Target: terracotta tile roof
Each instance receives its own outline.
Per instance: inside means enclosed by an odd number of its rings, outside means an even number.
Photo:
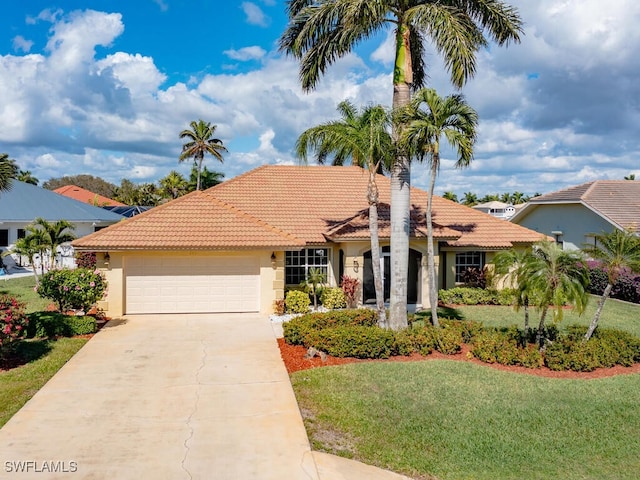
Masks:
[[[114,225],[74,241],[72,246],[82,249],[141,250],[201,250],[259,248],[300,248],[306,244],[300,239],[215,198],[206,192],[194,192]]]
[[[640,181],[620,180],[597,180],[547,194],[531,199],[527,209],[531,208],[538,204],[577,203],[583,204],[620,228],[631,228],[640,234]]]
[[[99,207],[106,206],[125,206],[125,204],[92,192],[83,188],[73,185],[67,185],[54,190],[54,192],[73,199]]]
[[[76,241],[73,245],[83,248],[138,248],[165,249],[248,248],[266,245],[298,247],[307,244],[324,244],[329,240],[368,239],[368,204],[366,198],[368,173],[357,167],[285,166],[265,165],[220,184],[204,192],[197,192],[170,202],[131,219]],[[475,246],[485,248],[507,248],[517,243],[531,243],[541,238],[538,233],[439,197],[434,197],[434,235],[451,246]],[[412,191],[412,235],[421,238],[426,237],[425,213],[427,193],[414,187]],[[381,204],[379,213],[381,238],[388,238],[390,233],[389,224],[390,182],[388,177],[378,176]]]

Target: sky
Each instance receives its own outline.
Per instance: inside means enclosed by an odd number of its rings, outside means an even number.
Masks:
[[[336,105],[346,99],[358,105],[391,104],[393,51],[391,32],[382,32],[328,68],[314,92],[306,93],[300,89],[297,62],[278,51],[278,40],[287,23],[284,0],[260,0],[229,2],[202,0],[33,0],[4,4],[0,24],[0,149],[41,181],[66,175],[91,174],[117,184],[125,177],[137,183],[157,181],[174,169],[188,176],[191,162],[177,163],[182,145],[179,133],[199,118],[217,125],[216,134],[228,149],[222,164],[210,156],[204,161],[208,169],[223,172],[227,179],[264,164],[299,164],[292,149],[302,130],[337,118]],[[633,172],[640,179],[640,20],[640,3],[635,0],[510,0],[525,21],[522,42],[505,48],[492,45],[478,53],[477,73],[460,92],[454,89],[436,51],[427,47],[428,85],[443,95],[463,93],[480,118],[473,163],[465,170],[453,169],[454,153],[445,149],[435,192],[488,194],[518,191],[528,194],[549,192],[595,179],[621,179]],[[423,164],[412,165],[412,184],[426,189],[429,171]]]

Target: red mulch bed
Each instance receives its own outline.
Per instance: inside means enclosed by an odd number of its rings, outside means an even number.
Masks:
[[[603,368],[590,372],[554,371],[544,367],[533,369],[517,366],[509,366],[497,364],[488,364],[470,357],[469,347],[465,345],[460,353],[453,355],[445,355],[438,352],[425,356],[416,353],[409,356],[398,356],[385,359],[368,360],[352,358],[339,358],[328,356],[324,362],[318,356],[308,359],[303,358],[307,351],[306,347],[286,344],[283,338],[279,338],[278,343],[282,358],[289,374],[297,371],[321,367],[353,363],[370,362],[427,361],[435,359],[445,359],[455,361],[463,361],[470,362],[499,370],[545,377],[575,379],[590,379],[608,377],[623,374],[640,373],[640,363],[630,367],[617,366],[610,368]]]

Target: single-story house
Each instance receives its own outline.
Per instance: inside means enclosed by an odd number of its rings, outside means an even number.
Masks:
[[[512,222],[552,237],[566,249],[580,249],[586,244],[594,244],[595,235],[619,229],[630,229],[640,236],[640,181],[620,180],[596,180],[533,198],[511,218]]]
[[[344,274],[361,280],[361,303],[372,303],[374,296],[366,193],[369,173],[356,167],[298,166],[265,165],[203,191],[194,192],[73,242],[77,249],[101,252],[99,267],[104,269],[109,285],[109,294],[101,306],[111,317],[126,314],[196,312],[254,312],[271,313],[276,300],[284,297],[285,289],[299,285],[312,267],[324,269],[330,285],[337,285]],[[453,287],[467,267],[483,267],[498,250],[530,245],[541,238],[541,234],[436,196],[433,210],[434,230],[440,287]],[[425,213],[427,193],[414,187],[411,191],[411,226],[408,300],[410,304],[428,306],[427,254]],[[379,175],[377,181],[380,192],[379,225],[385,292],[389,292],[390,267],[389,178]]]
[[[27,226],[33,222],[35,218],[41,217],[48,221],[68,220],[75,225],[74,233],[78,238],[89,234],[123,219],[121,215],[57,194],[52,191],[26,183],[13,180],[11,190],[0,193],[0,247],[7,247],[14,244],[16,240],[25,236]],[[73,252],[70,248],[67,257],[73,258]]]
[[[124,203],[117,201],[75,185],[66,185],[53,190],[55,193],[92,205],[100,207],[110,206],[115,207],[122,207],[126,206]]]
[[[508,203],[497,201],[490,201],[472,206],[473,209],[489,214],[498,218],[509,220],[515,214],[517,210],[521,209],[525,205],[521,204],[515,205]]]

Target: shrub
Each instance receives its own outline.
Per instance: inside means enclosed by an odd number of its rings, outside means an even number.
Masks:
[[[274,311],[276,315],[284,315],[286,307],[285,304],[285,299],[279,299],[275,301],[274,307]]]
[[[291,290],[286,293],[285,299],[286,311],[289,313],[299,314],[302,313],[306,313],[309,311],[310,301],[309,295],[307,293],[297,290]]]
[[[106,282],[100,271],[84,268],[79,268],[72,270],[68,269],[52,270],[44,274],[41,279],[40,284],[37,288],[37,292],[41,297],[50,299],[56,302],[60,311],[64,312],[73,309],[83,309],[85,312],[99,300],[103,298],[106,288]]]
[[[341,281],[341,288],[345,295],[346,300],[348,308],[353,308],[357,303],[356,297],[358,292],[358,288],[360,281],[356,278],[350,277],[346,275],[343,275]]]
[[[474,337],[471,352],[475,357],[484,362],[489,363],[497,363],[505,365],[517,365],[532,368],[542,367],[543,361],[542,355],[535,345],[526,343],[525,334],[516,327],[513,326],[505,329],[486,329]]]
[[[395,342],[395,337],[393,331],[373,326],[347,325],[342,325],[329,328],[310,331],[305,337],[305,346],[311,346],[328,354],[337,357],[372,358],[387,358],[391,355]]]
[[[473,305],[486,304],[484,305],[497,304],[497,292],[494,290],[486,290],[481,288],[463,287],[457,287],[447,290],[441,290],[439,293],[439,297],[442,302],[449,305],[454,304]]]
[[[75,257],[76,261],[76,267],[81,268],[95,269],[97,262],[96,252],[77,252]]]
[[[26,333],[29,321],[24,312],[25,304],[19,301],[14,297],[7,295],[0,295],[0,350],[4,350],[9,345],[13,342],[22,338]]]
[[[487,286],[487,281],[484,269],[480,269],[475,267],[468,267],[463,273],[462,271],[461,279],[465,286],[475,288],[479,288],[483,289]]]
[[[342,289],[337,287],[328,287],[323,290],[320,299],[323,306],[329,309],[345,308],[347,305],[347,300],[345,295]]]
[[[545,365],[553,370],[593,371],[597,368],[619,365],[628,366],[640,361],[640,339],[627,332],[610,329],[596,329],[590,340],[583,344],[582,339],[586,331],[586,327],[574,325],[568,328],[566,333],[560,337],[545,350]]]
[[[640,276],[634,274],[627,269],[623,269],[615,280],[611,293],[611,297],[618,299],[635,303],[640,303]],[[603,266],[596,262],[588,262],[589,272],[589,278],[590,282],[588,287],[588,291],[596,295],[602,295],[608,283],[608,276],[607,271]]]
[[[283,324],[284,338],[287,343],[297,345],[305,344],[305,337],[310,331],[323,329],[346,325],[372,326],[377,325],[377,315],[374,310],[361,308],[363,309],[345,310],[317,313],[311,313],[298,317],[294,318]]]
[[[67,315],[57,312],[35,312],[29,315],[30,322],[27,331],[28,338],[38,337],[47,337],[52,338],[60,336],[69,337],[69,336],[90,334],[95,332],[97,328],[96,319],[92,316],[77,316]]]

